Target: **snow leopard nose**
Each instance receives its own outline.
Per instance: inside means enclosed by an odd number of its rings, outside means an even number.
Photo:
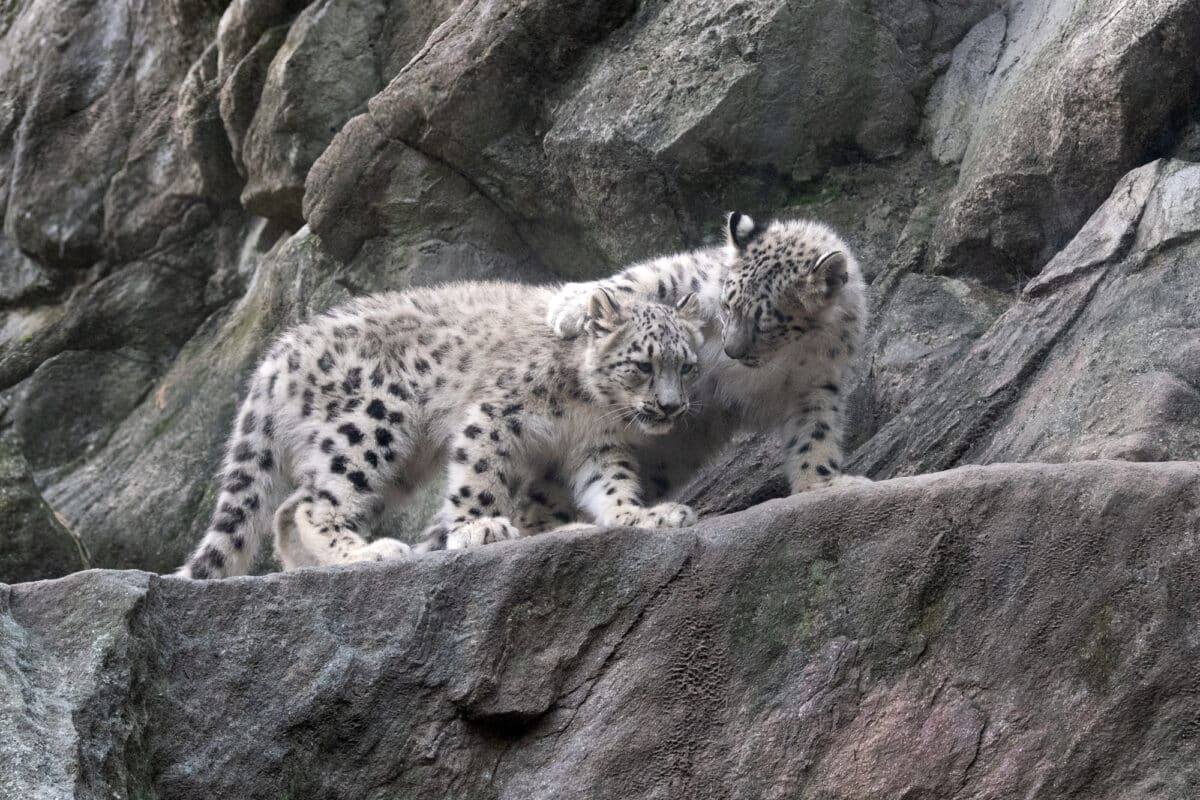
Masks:
[[[749,332],[745,330],[745,325],[738,328],[730,328],[726,330],[723,339],[723,348],[726,355],[731,359],[740,360],[747,358],[751,353],[753,337]]]
[[[682,404],[675,402],[660,402],[658,404],[658,408],[661,414],[667,418],[673,418],[679,414],[683,408]]]

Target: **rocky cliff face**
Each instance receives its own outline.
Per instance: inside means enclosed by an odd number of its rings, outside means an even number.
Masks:
[[[1191,798],[1200,782],[1196,659],[1200,659],[1200,466],[1096,463],[978,467],[778,500],[681,531],[562,534],[401,563],[192,583],[138,572],[90,571],[57,581],[17,585],[0,596],[0,790],[10,797],[477,798]]]
[[[357,293],[466,277],[539,281],[602,275],[631,260],[714,240],[723,210],[810,215],[835,224],[857,248],[871,280],[871,336],[853,392],[852,467],[879,479],[999,462],[1200,460],[1200,7],[1192,0],[889,0],[608,2],[404,0],[0,0],[0,581],[19,582],[95,567],[172,570],[208,521],[214,471],[243,378],[266,341],[285,325]],[[975,469],[748,508],[781,494],[770,442],[746,440],[692,485],[689,496],[711,518],[694,531],[653,536],[613,533],[555,537],[390,567],[189,585],[134,574],[94,573],[0,592],[0,793],[32,797],[344,796],[583,797],[1196,797],[1195,643],[1197,499],[1191,466],[1160,464]],[[392,529],[411,534],[423,512],[419,502]]]

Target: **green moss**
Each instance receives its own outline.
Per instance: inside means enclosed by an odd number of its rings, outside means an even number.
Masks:
[[[21,0],[0,0],[0,37],[4,36],[11,27],[16,18]]]
[[[747,685],[767,685],[760,677],[769,671],[792,650],[814,648],[827,634],[830,611],[838,605],[839,588],[837,563],[826,559],[812,559],[795,542],[783,541],[762,559],[763,566],[739,590],[732,628],[735,651],[743,654],[738,664],[747,674]]]
[[[812,207],[828,205],[841,197],[846,189],[843,179],[837,175],[827,174],[820,177],[794,184],[787,198],[787,205],[798,207]]]
[[[1082,678],[1090,690],[1099,692],[1107,691],[1120,661],[1120,644],[1112,629],[1112,619],[1111,610],[1105,606],[1094,618],[1091,632],[1081,652]]]
[[[155,424],[150,433],[147,444],[157,439],[171,428],[181,408],[177,405],[170,413],[163,414]]]

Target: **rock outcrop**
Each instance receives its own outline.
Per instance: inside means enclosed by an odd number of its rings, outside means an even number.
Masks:
[[[1200,655],[1200,465],[1097,463],[980,467],[788,498],[676,532],[609,531],[551,535],[409,562],[211,582],[190,582],[135,572],[92,571],[0,592],[0,792],[12,797],[189,797],[724,798],[999,797],[1188,798],[1200,784],[1196,663]]]
[[[815,0],[554,2],[550,0],[0,0],[0,582],[58,577],[86,567],[171,571],[199,536],[213,507],[213,476],[246,373],[278,330],[359,293],[458,279],[497,278],[539,282],[604,275],[628,261],[716,240],[722,211],[813,216],[836,225],[856,247],[870,283],[872,321],[851,392],[850,466],[883,482],[783,500],[774,442],[740,439],[685,491],[707,518],[686,532],[559,535],[403,564],[192,584],[139,572],[95,571],[0,589],[0,795],[7,797],[984,797],[1192,798],[1200,795],[1196,684],[1200,430],[1200,6],[1192,0]],[[386,527],[411,538],[427,515],[433,486]]]
[[[284,325],[356,293],[467,277],[541,281],[603,274],[630,260],[712,241],[724,210],[813,215],[835,223],[858,248],[871,281],[875,319],[853,403],[855,462],[879,477],[979,461],[1096,457],[1191,458],[1185,351],[1137,375],[1137,417],[1124,427],[1114,417],[1127,396],[1111,393],[1101,429],[1085,431],[1092,396],[1060,397],[1048,386],[1024,437],[999,431],[1033,369],[1048,346],[1064,370],[1111,356],[1112,386],[1174,330],[1181,314],[1153,311],[1110,353],[1055,333],[1054,309],[1108,334],[1124,325],[1121,303],[1157,304],[1150,291],[1181,312],[1189,295],[1187,164],[1156,166],[1169,205],[1154,211],[1168,227],[1100,270],[1074,237],[1126,173],[1161,157],[1194,158],[1200,92],[1200,11],[1184,0],[1136,4],[977,0],[890,2],[613,3],[487,2],[380,0],[137,3],[19,0],[0,7],[0,428],[15,430],[34,485],[101,566],[171,569],[202,531],[212,503],[209,483],[244,375],[263,344]],[[984,403],[990,367],[978,359],[1008,329],[1017,333],[1007,370],[1018,383]],[[1135,227],[1138,203],[1106,212]],[[957,420],[938,445],[934,429],[948,412]],[[1083,288],[1098,280],[1126,286],[1090,294]],[[399,524],[402,535],[420,526],[417,509]],[[946,376],[972,374],[967,387]]]

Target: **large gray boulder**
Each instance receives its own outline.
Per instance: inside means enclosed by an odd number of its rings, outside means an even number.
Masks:
[[[1146,461],[1200,458],[1200,343],[1193,334],[1200,293],[1195,267],[1200,257],[1200,165],[1160,160],[1128,174],[1074,240],[1026,286],[1022,296],[923,397],[915,398],[854,455],[854,465],[871,475],[913,474],[964,463],[1112,458]]]
[[[796,186],[824,173],[849,150],[874,160],[903,154],[922,119],[914,97],[926,92],[962,34],[994,8],[991,2],[875,4],[848,12],[837,4],[799,4],[770,0],[731,6],[700,0],[678,3],[573,3],[565,14],[561,2],[461,4],[424,47],[367,106],[372,126],[359,126],[358,135],[402,142],[460,173],[508,214],[540,257],[570,276],[598,271],[687,242],[696,244],[727,204],[781,204]],[[305,217],[318,235],[334,235],[342,220],[381,205],[380,198],[355,197],[354,182],[308,184]],[[348,136],[336,139],[321,161],[355,166],[363,145]]]
[[[933,155],[948,160],[962,159],[961,177],[941,219],[931,260],[938,271],[971,275],[998,287],[1011,287],[1033,277],[1107,197],[1116,181],[1130,169],[1168,152],[1195,110],[1200,84],[1200,6],[1191,0],[1153,0],[1144,4],[1120,0],[1031,0],[1004,4],[1004,19],[989,18],[957,49],[940,102],[934,105]],[[997,35],[1004,43],[997,55]],[[962,108],[967,96],[972,109]]]
[[[1200,743],[1192,733],[1200,707],[1195,671],[1200,602],[1200,466],[1104,463],[977,468],[794,497],[676,532],[613,531],[558,534],[400,563],[211,582],[190,582],[133,572],[93,572],[0,590],[0,792],[12,797],[290,797],[629,798],[1091,797],[1184,800],[1200,789]]]

